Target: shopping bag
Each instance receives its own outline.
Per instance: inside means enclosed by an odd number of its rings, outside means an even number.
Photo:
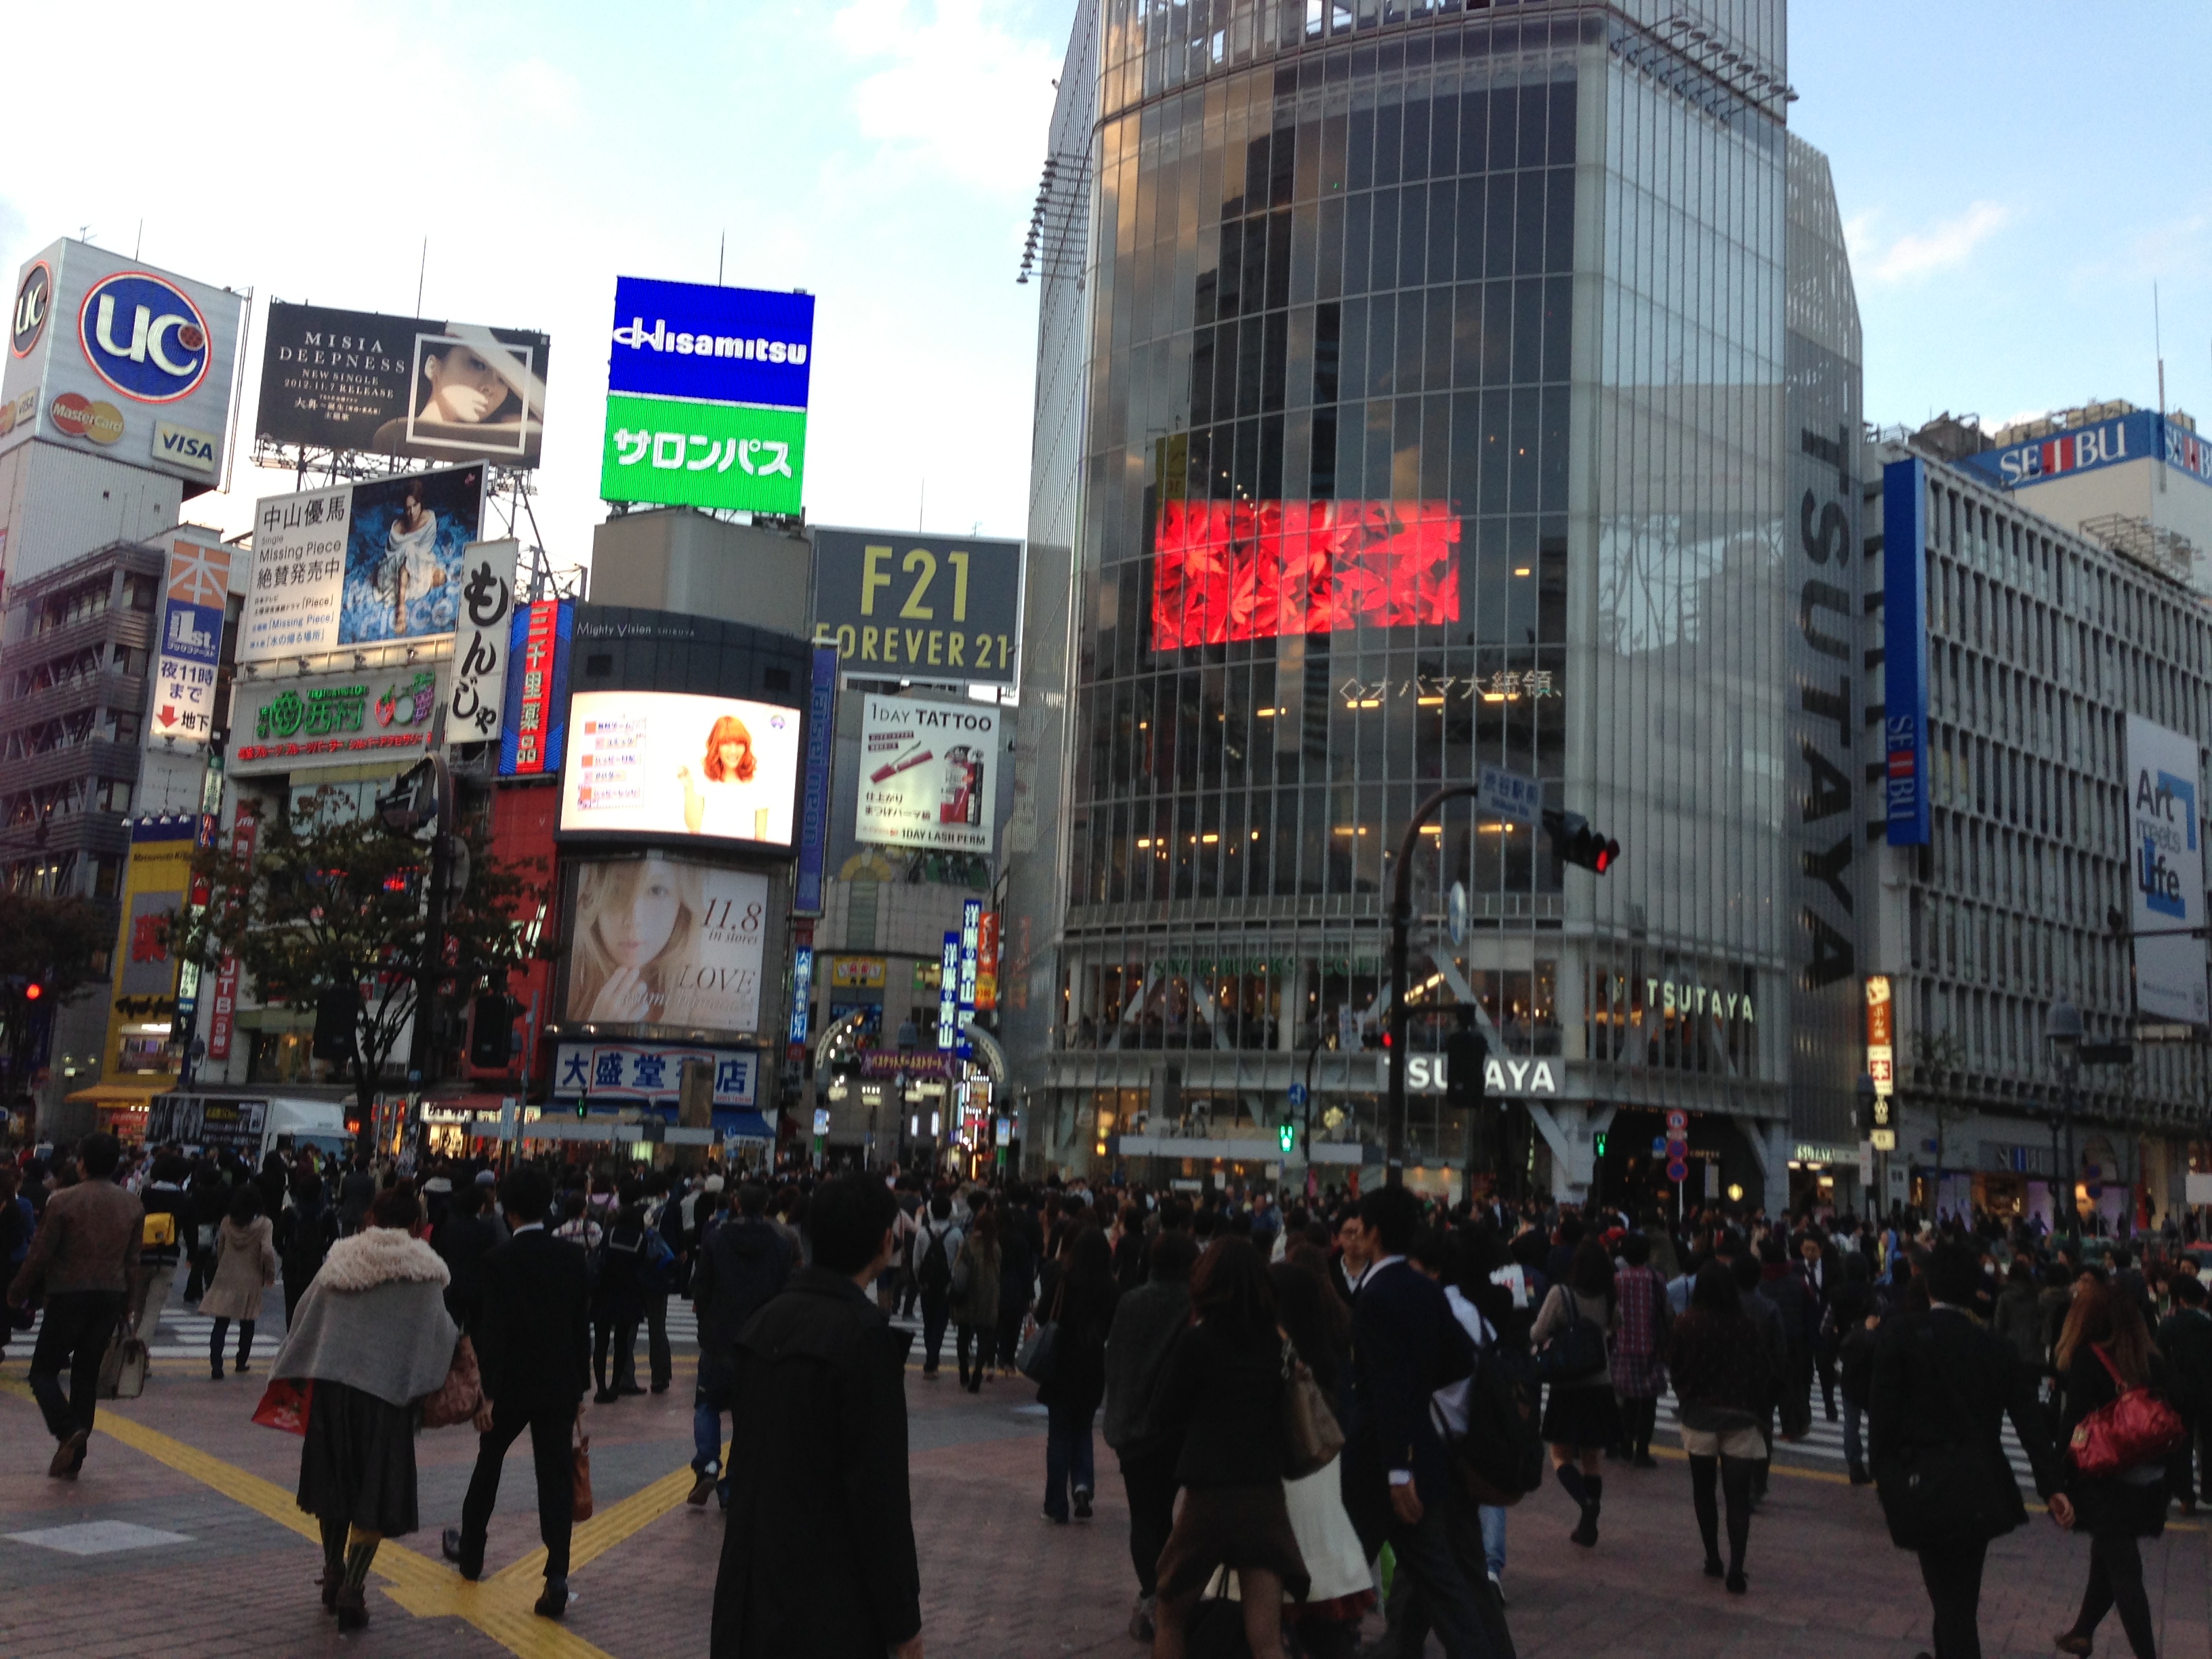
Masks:
[[[592,1484],[588,1437],[583,1434],[580,1421],[576,1428],[572,1452],[573,1522],[580,1522],[590,1519],[595,1510]]]
[[[272,1379],[268,1384],[252,1419],[255,1424],[304,1437],[312,1401],[313,1380]]]

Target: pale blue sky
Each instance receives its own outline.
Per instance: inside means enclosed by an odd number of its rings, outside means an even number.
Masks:
[[[926,478],[930,528],[1022,533],[1036,290],[1013,283],[1073,0],[745,0],[666,5],[344,3],[258,0],[202,6],[184,30],[173,7],[124,0],[92,10],[7,0],[9,130],[27,136],[0,174],[0,270],[88,223],[97,242],[143,255],[188,275],[284,298],[408,313],[427,233],[426,314],[549,330],[555,339],[539,520],[556,562],[574,562],[590,544],[613,276],[713,279],[718,236],[729,234],[728,280],[819,295],[807,501],[817,522],[910,525]],[[2202,0],[1803,0],[1792,20],[1793,124],[1833,159],[1866,325],[1869,419],[1915,422],[1945,406],[1998,419],[2102,395],[2154,398],[2150,284],[2161,283],[2170,399],[2212,416],[2212,183],[2202,161],[2212,9]],[[286,486],[248,475],[200,514],[242,526],[255,492]]]

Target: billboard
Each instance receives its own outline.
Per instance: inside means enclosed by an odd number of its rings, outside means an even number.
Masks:
[[[988,854],[993,850],[994,826],[990,794],[1000,750],[1000,712],[993,706],[937,704],[869,694],[864,698],[860,768],[856,781],[855,837],[863,843]]]
[[[797,514],[802,500],[814,304],[812,295],[618,276],[611,340],[600,492],[605,500]]]
[[[559,830],[565,834],[659,835],[788,848],[793,845],[803,716],[797,708],[717,696],[628,690],[575,692],[570,699]]]
[[[1346,629],[1457,623],[1460,618],[1462,525],[1458,514],[1444,501],[1207,501],[1170,500],[1164,504],[1156,535],[1152,608],[1153,647],[1158,650]]]
[[[501,776],[534,776],[557,770],[564,747],[568,653],[573,627],[572,601],[546,599],[517,607],[511,618],[500,769]]]
[[[150,720],[150,733],[176,746],[204,747],[210,739],[232,554],[231,547],[181,539],[173,542],[167,567]]]
[[[295,771],[314,767],[390,760],[396,769],[426,754],[449,663],[281,680],[237,681],[234,684],[231,722],[234,741],[228,770],[234,775]]]
[[[756,1104],[759,1069],[757,1052],[659,1044],[563,1042],[557,1048],[554,1094],[556,1099],[589,1099],[610,1105],[672,1102],[678,1093],[684,1064],[696,1061],[710,1066],[714,1078],[713,1104],[716,1109],[743,1109]]]
[[[576,866],[572,933],[565,961],[562,1020],[568,1024],[656,1026],[748,1034],[758,1030],[769,883],[767,876],[653,854]]]
[[[460,583],[460,632],[456,641],[449,709],[448,741],[456,743],[497,741],[502,735],[502,709],[507,678],[507,659],[514,604],[514,582],[520,549],[518,541],[508,539],[478,544],[465,550]]]
[[[1024,544],[1018,541],[949,538],[878,531],[817,530],[812,533],[816,556],[815,641],[836,645],[847,672],[890,668],[901,678],[1010,685],[1016,682],[1012,653],[1019,636]]]
[[[2206,941],[2178,931],[2205,926],[2205,887],[2200,827],[2201,754],[2196,739],[2130,712],[2125,730],[2131,871],[2131,929],[2134,933],[2137,1011],[2146,1018],[2208,1024]]]
[[[0,375],[0,404],[11,414],[0,433],[0,451],[36,436],[180,478],[195,492],[217,487],[222,481],[234,374],[246,321],[243,297],[75,240],[63,240],[40,252],[21,268],[12,297],[8,352]]]
[[[513,467],[537,467],[542,443],[549,337],[540,332],[278,302],[270,305],[255,429],[258,439],[275,443],[447,461],[479,459]]]
[[[1884,471],[1884,629],[1885,812],[1887,845],[1925,846],[1931,834],[1931,794],[1928,748],[1928,617],[1926,574],[1926,483],[1923,460],[1915,457],[1886,465]]]
[[[483,516],[484,470],[472,466],[384,477],[259,501],[253,538],[253,569],[240,622],[237,660],[243,663],[329,651],[341,647],[441,637],[455,634],[462,613],[463,551],[477,540]]]

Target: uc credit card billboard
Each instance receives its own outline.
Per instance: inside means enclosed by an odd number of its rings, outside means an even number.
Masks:
[[[802,500],[814,303],[810,295],[618,276],[610,347],[608,406],[603,451],[603,500],[796,514]]]
[[[4,368],[0,368],[0,451],[34,436],[180,478],[188,495],[217,487],[222,475],[234,379],[246,317],[242,296],[76,240],[63,240],[33,256],[19,270],[12,298]]]

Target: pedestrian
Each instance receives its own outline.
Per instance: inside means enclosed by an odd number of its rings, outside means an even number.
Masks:
[[[1442,1643],[1447,1659],[1492,1659],[1491,1626],[1498,1617],[1486,1580],[1470,1576],[1463,1543],[1471,1527],[1479,1534],[1431,1408],[1436,1391],[1468,1376],[1475,1351],[1441,1285],[1407,1261],[1421,1225],[1420,1201],[1405,1188],[1385,1186],[1360,1197],[1345,1257],[1359,1264],[1352,1279],[1353,1408],[1340,1463],[1344,1506],[1370,1554],[1387,1540],[1399,1571],[1410,1574],[1422,1613]]]
[[[323,1179],[304,1163],[291,1176],[289,1184],[290,1203],[274,1217],[288,1329],[296,1317],[297,1307],[337,1236],[337,1216],[328,1200],[328,1190]]]
[[[2159,1327],[2158,1344],[2172,1370],[2174,1391],[2172,1401],[2189,1429],[2189,1437],[2175,1452],[2169,1462],[2171,1490],[2186,1516],[2196,1512],[2199,1486],[2212,1502],[2212,1314],[2208,1314],[2206,1287],[2195,1273],[2176,1272],[2169,1281],[2172,1310]]]
[[[821,1659],[922,1659],[918,1568],[909,1494],[904,1365],[912,1335],[892,1328],[867,1291],[893,1258],[896,1201],[878,1178],[857,1174],[830,1180],[814,1191],[807,1214],[811,1259],[748,1325],[736,1346],[732,1410],[738,1423],[775,1425],[732,1470],[730,1509],[714,1599],[710,1659],[802,1653]]]
[[[1616,1273],[1614,1286],[1617,1322],[1610,1357],[1610,1374],[1620,1411],[1622,1453],[1633,1467],[1649,1469],[1659,1467],[1650,1453],[1659,1397],[1667,1389],[1665,1357],[1672,1315],[1664,1277],[1650,1264],[1651,1243],[1644,1233],[1632,1231],[1620,1242],[1620,1261],[1626,1265]]]
[[[212,1317],[209,1350],[213,1382],[224,1380],[222,1353],[228,1327],[234,1319],[240,1324],[235,1370],[241,1375],[248,1370],[252,1339],[265,1291],[276,1283],[278,1261],[272,1241],[273,1227],[263,1212],[262,1192],[258,1182],[243,1181],[232,1189],[228,1213],[218,1229],[215,1269],[201,1301],[200,1312]]]
[[[1933,1612],[1933,1659],[1979,1659],[1978,1611],[1989,1542],[2026,1523],[2026,1511],[2000,1437],[2001,1422],[2008,1417],[2034,1470],[2036,1489],[2050,1501],[2054,1515],[2070,1514],[2057,1457],[2031,1377],[2009,1345],[1979,1326],[1968,1311],[1982,1277],[1978,1257],[1965,1246],[1944,1243],[1931,1251],[1924,1272],[1927,1306],[1893,1306],[1877,1334],[1869,1412],[1874,1472],[1893,1543],[1916,1552]]]
[[[1106,1344],[1103,1437],[1117,1458],[1129,1510],[1129,1550],[1139,1584],[1129,1626],[1131,1639],[1148,1643],[1156,1632],[1157,1564],[1173,1525],[1181,1436],[1160,1425],[1157,1407],[1159,1387],[1170,1358],[1189,1322],[1191,1269],[1199,1257],[1195,1243],[1188,1234],[1164,1230],[1151,1240],[1144,1281],[1118,1298]]]
[[[1744,1565],[1751,1515],[1750,1480],[1753,1466],[1767,1453],[1762,1432],[1766,1402],[1773,1388],[1770,1350],[1744,1310],[1733,1275],[1724,1264],[1710,1261],[1698,1271],[1689,1309],[1676,1323],[1667,1353],[1677,1399],[1681,1442],[1690,1466],[1695,1514],[1705,1547],[1706,1576],[1724,1578],[1729,1593],[1741,1595],[1747,1589]],[[1718,1547],[1720,1516],[1715,1496],[1716,1480],[1725,1499],[1729,1557],[1724,1569]]]
[[[402,1180],[377,1194],[365,1218],[368,1225],[332,1246],[270,1368],[276,1379],[313,1382],[301,1450],[297,1505],[319,1520],[324,1553],[322,1601],[343,1632],[368,1624],[365,1579],[381,1540],[413,1533],[419,1521],[415,1442],[419,1401],[442,1387],[452,1365],[459,1332],[443,1305],[448,1271],[428,1245],[412,1236],[423,1216],[412,1185]]]
[[[366,1156],[357,1154],[339,1183],[337,1206],[343,1231],[348,1236],[361,1231],[368,1224],[368,1212],[377,1194],[377,1185]]]
[[[1010,1194],[1012,1200],[1000,1207],[999,1243],[1000,1263],[995,1362],[1000,1373],[1009,1377],[1018,1376],[1018,1356],[1024,1325],[1034,1301],[1039,1262],[1034,1220],[1016,1196]]]
[[[472,1331],[479,1316],[484,1294],[482,1273],[483,1260],[501,1243],[499,1226],[483,1212],[494,1195],[472,1180],[453,1191],[444,1218],[430,1228],[429,1243],[453,1275],[445,1297],[448,1313],[465,1333]]]
[[[650,1393],[665,1394],[673,1383],[673,1357],[666,1327],[666,1304],[681,1263],[683,1237],[680,1213],[672,1195],[667,1172],[656,1170],[648,1177],[645,1192],[643,1218],[647,1235],[638,1269],[640,1304],[647,1335]]]
[[[970,1393],[979,1393],[996,1346],[1000,1258],[995,1208],[986,1202],[975,1211],[955,1262],[951,1309],[957,1325],[957,1352],[961,1386]]]
[[[471,1333],[483,1397],[474,1422],[480,1436],[477,1461],[463,1504],[461,1526],[444,1529],[443,1552],[471,1582],[480,1577],[505,1455],[523,1432],[530,1434],[542,1541],[546,1552],[544,1588],[534,1611],[557,1620],[566,1610],[574,1495],[572,1438],[591,1380],[589,1287],[582,1249],[549,1234],[544,1224],[551,1200],[550,1182],[542,1171],[526,1164],[512,1169],[497,1192],[511,1237],[483,1255],[478,1267],[481,1294]]]
[[[1620,1431],[1613,1380],[1601,1346],[1599,1365],[1593,1370],[1553,1378],[1547,1391],[1540,1431],[1550,1449],[1559,1484],[1577,1504],[1581,1516],[1569,1539],[1583,1547],[1595,1547],[1603,1495],[1601,1462],[1604,1449]],[[1593,1237],[1580,1240],[1568,1261],[1565,1279],[1551,1286],[1531,1330],[1531,1344],[1540,1349],[1577,1323],[1595,1325],[1601,1336],[1611,1336],[1615,1322],[1613,1261],[1601,1242]]]
[[[692,1282],[700,1355],[695,1390],[693,1485],[686,1501],[695,1506],[703,1505],[710,1492],[716,1492],[725,1510],[729,1504],[729,1480],[722,1456],[721,1417],[732,1408],[738,1340],[754,1316],[781,1291],[792,1275],[798,1255],[781,1231],[766,1219],[768,1193],[759,1183],[744,1182],[735,1191],[736,1217],[705,1232]]]
[[[1854,1486],[1872,1484],[1872,1476],[1868,1468],[1863,1436],[1866,1407],[1871,1394],[1876,1329],[1879,1324],[1870,1265],[1865,1253],[1852,1253],[1844,1258],[1843,1281],[1832,1301],[1828,1317],[1838,1331],[1838,1382],[1842,1410],[1843,1436],[1849,1480]]]
[[[1202,1590],[1220,1567],[1237,1572],[1245,1638],[1253,1659],[1281,1659],[1283,1596],[1304,1599],[1310,1579],[1285,1504],[1283,1431],[1283,1346],[1273,1291],[1261,1254],[1249,1238],[1230,1233],[1212,1241],[1191,1275],[1191,1326],[1168,1358],[1155,1406],[1159,1430],[1182,1438],[1176,1474],[1185,1494],[1158,1565],[1155,1659],[1182,1659],[1191,1614]]]
[[[2139,1540],[2162,1536],[2169,1497],[2166,1458],[2160,1457],[2094,1478],[2069,1468],[2064,1499],[2053,1499],[2051,1511],[2060,1524],[2090,1536],[2090,1569],[2082,1601],[2074,1624],[2052,1639],[2061,1653],[2087,1656],[2103,1615],[2116,1609],[2135,1659],[2155,1659],[2154,1632],[2144,1585]],[[2117,1278],[2110,1285],[2090,1281],[2080,1286],[2053,1355],[2064,1396],[2059,1439],[2068,1444],[2083,1420],[2127,1391],[2146,1389],[2171,1401],[2175,1394],[2173,1369],[2153,1345],[2137,1297]],[[2070,1516],[2059,1506],[2070,1501]]]
[[[86,1136],[77,1148],[78,1182],[50,1195],[28,1249],[9,1285],[8,1301],[13,1308],[27,1309],[34,1294],[43,1294],[44,1317],[29,1362],[28,1386],[58,1445],[48,1468],[50,1478],[75,1480],[82,1466],[94,1420],[100,1367],[116,1326],[137,1292],[143,1214],[142,1202],[113,1182],[121,1152],[114,1137],[103,1132]],[[66,1395],[59,1381],[65,1368],[70,1378]]]
[[[2009,1267],[2004,1288],[1997,1297],[1990,1328],[2013,1346],[2024,1366],[2039,1375],[2045,1364],[2047,1352],[2043,1340],[2044,1321],[2033,1267],[2025,1256],[2015,1256]]]
[[[1790,1270],[1801,1286],[1808,1334],[1807,1348],[1809,1363],[1815,1368],[1826,1420],[1832,1423],[1839,1419],[1836,1395],[1836,1334],[1826,1316],[1838,1282],[1833,1250],[1809,1222],[1797,1241],[1798,1259]]]
[[[1064,1524],[1071,1518],[1090,1520],[1095,1488],[1092,1425],[1105,1390],[1104,1349],[1116,1302],[1109,1249],[1103,1231],[1087,1224],[1074,1228],[1052,1293],[1050,1317],[1057,1322],[1051,1367],[1038,1389],[1037,1401],[1048,1407],[1047,1480],[1042,1515],[1048,1522]]]
[[[930,1198],[926,1214],[921,1220],[911,1244],[923,1327],[924,1358],[923,1377],[926,1382],[938,1381],[942,1342],[950,1319],[954,1266],[962,1243],[961,1229],[953,1222],[951,1194],[940,1190]]]
[[[196,1308],[215,1269],[214,1257],[220,1226],[228,1211],[228,1190],[218,1164],[204,1156],[197,1161],[185,1195],[191,1222],[190,1266],[184,1300]]]

